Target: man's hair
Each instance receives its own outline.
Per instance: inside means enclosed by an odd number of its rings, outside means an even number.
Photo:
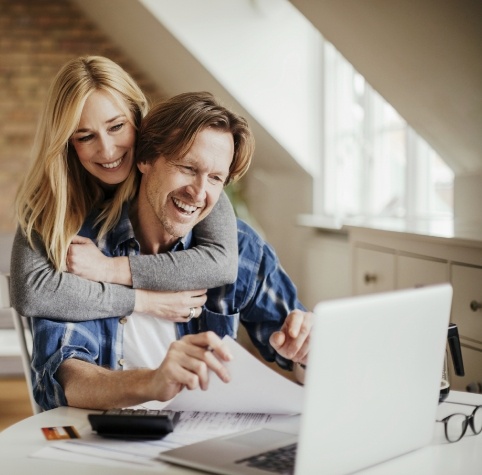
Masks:
[[[232,133],[234,142],[234,154],[225,185],[240,179],[249,168],[254,150],[254,138],[247,122],[244,118],[222,106],[213,95],[207,92],[191,92],[177,95],[154,106],[144,119],[139,129],[138,139],[136,149],[136,162],[153,162],[161,156],[168,160],[177,160],[183,157],[190,149],[198,133],[209,127],[220,131]]]

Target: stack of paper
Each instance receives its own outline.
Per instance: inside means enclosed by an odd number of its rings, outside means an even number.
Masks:
[[[184,390],[175,398],[167,403],[151,401],[141,406],[157,409],[161,408],[176,411],[183,411],[173,433],[158,441],[135,442],[104,439],[91,432],[81,433],[81,439],[52,442],[32,456],[43,458],[83,461],[83,462],[125,466],[134,464],[147,467],[158,467],[163,464],[155,459],[159,452],[225,434],[243,430],[270,422],[276,419],[301,413],[303,398],[303,387],[296,384],[267,367],[233,340],[227,336],[225,340],[234,358],[227,364],[232,380],[228,383],[224,383],[214,375],[210,378],[208,390]]]

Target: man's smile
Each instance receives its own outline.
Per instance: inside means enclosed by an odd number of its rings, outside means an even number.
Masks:
[[[185,203],[176,198],[173,197],[172,199],[176,207],[177,208],[182,212],[186,214],[192,214],[199,209],[198,208],[198,207]]]

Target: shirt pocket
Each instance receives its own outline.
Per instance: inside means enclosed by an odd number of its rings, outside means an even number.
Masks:
[[[199,332],[209,331],[213,331],[221,338],[227,335],[236,340],[239,324],[239,311],[228,315],[214,312],[204,307],[203,315],[199,320]]]

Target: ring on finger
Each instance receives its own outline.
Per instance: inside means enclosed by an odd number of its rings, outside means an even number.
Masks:
[[[190,310],[189,316],[185,317],[188,321],[192,319],[195,315],[196,311],[194,307],[191,307]]]

